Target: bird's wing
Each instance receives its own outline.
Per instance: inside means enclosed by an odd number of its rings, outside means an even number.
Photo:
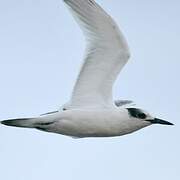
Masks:
[[[133,101],[129,100],[115,100],[114,102],[117,107],[121,107],[124,106],[122,107],[127,106],[135,106],[135,103]]]
[[[80,27],[85,35],[87,41],[87,45],[86,52],[83,64],[78,77],[75,85],[73,91],[70,103],[70,106],[74,108],[86,108],[109,107],[113,105],[114,103],[112,99],[112,87],[117,76],[121,70],[128,60],[130,55],[128,46],[126,41],[116,24],[108,14],[93,0],[63,0],[69,6],[72,13],[80,26]]]

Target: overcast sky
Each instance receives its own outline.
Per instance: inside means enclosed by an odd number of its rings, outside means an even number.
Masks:
[[[132,57],[117,80],[114,89],[114,98],[119,99],[132,99],[140,106],[157,116],[174,123],[174,127],[155,125],[144,129],[130,135],[113,138],[104,138],[74,139],[60,135],[47,133],[34,130],[0,126],[0,179],[9,180],[92,180],[111,180],[131,180],[155,180],[159,179],[168,180],[180,180],[180,129],[179,125],[180,109],[180,44],[180,1],[176,0],[153,0],[149,1],[139,0],[97,0],[110,13],[123,31],[131,49]],[[35,116],[42,113],[55,110],[68,100],[81,63],[85,44],[83,35],[64,4],[61,0],[0,0],[0,80],[1,84],[0,91],[0,119]]]

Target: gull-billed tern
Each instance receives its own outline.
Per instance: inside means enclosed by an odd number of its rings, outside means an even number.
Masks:
[[[10,126],[29,128],[34,128],[48,132],[52,132],[79,138],[88,137],[105,137],[118,136],[128,134],[150,125],[155,124],[174,125],[171,123],[154,117],[145,111],[141,109],[131,106],[132,102],[127,100],[121,100],[113,101],[112,96],[112,87],[118,75],[130,57],[128,45],[121,31],[113,20],[94,0],[64,0],[74,16],[83,32],[86,38],[87,42],[86,52],[80,72],[78,76],[69,102],[62,106],[60,110],[40,115],[39,117],[29,118],[12,119],[1,121],[2,124]]]

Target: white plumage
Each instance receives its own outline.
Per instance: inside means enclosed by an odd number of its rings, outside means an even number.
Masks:
[[[14,119],[1,121],[1,123],[10,126],[33,128],[49,132],[52,132],[75,137],[101,137],[118,136],[130,133],[152,124],[161,124],[172,125],[172,123],[156,118],[155,118],[145,111],[131,106],[132,101],[124,100],[119,100],[113,101],[112,96],[112,90],[114,82],[121,70],[127,62],[130,56],[129,49],[126,41],[116,24],[108,14],[93,0],[63,0],[69,7],[84,33],[87,41],[87,46],[85,56],[82,67],[76,82],[69,102],[62,106],[60,110],[44,114],[36,118]]]
[[[70,103],[70,106],[74,108],[101,108],[110,107],[114,105],[112,98],[112,87],[119,73],[128,60],[130,55],[128,46],[126,41],[115,22],[112,19],[101,7],[91,0],[65,0],[74,16],[84,33],[87,41],[87,46],[84,61],[73,91]]]

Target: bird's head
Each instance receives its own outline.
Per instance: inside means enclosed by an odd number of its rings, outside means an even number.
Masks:
[[[130,117],[138,119],[143,121],[144,122],[149,122],[151,124],[155,124],[170,125],[175,125],[167,121],[151,116],[150,114],[143,110],[138,108],[127,108],[128,112]]]

